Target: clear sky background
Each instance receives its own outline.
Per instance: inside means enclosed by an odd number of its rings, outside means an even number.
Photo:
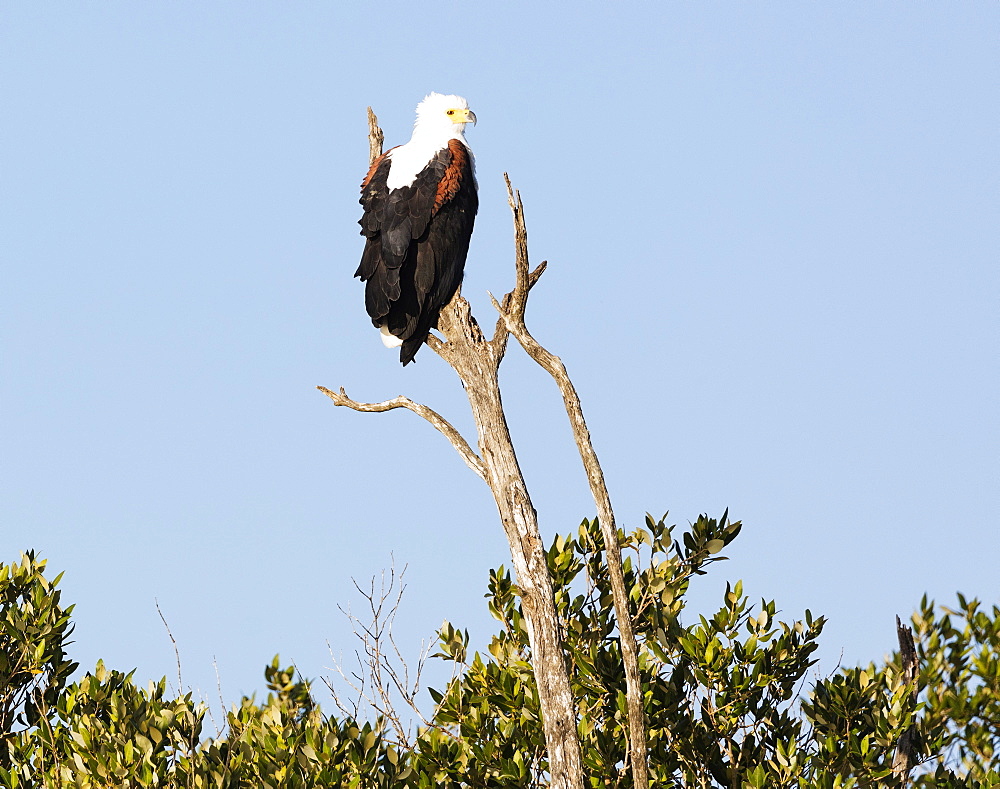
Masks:
[[[483,600],[489,568],[511,562],[489,491],[430,426],[406,411],[372,416],[335,408],[314,386],[345,387],[355,399],[380,400],[403,393],[438,410],[474,436],[458,379],[428,348],[405,370],[370,327],[354,272],[360,253],[358,186],[367,166],[365,105],[374,105],[391,146],[408,140],[415,104],[430,90],[466,95],[480,120],[468,136],[476,154],[482,202],[463,289],[483,323],[494,323],[486,292],[505,293],[512,281],[511,229],[501,173],[508,171],[525,200],[532,257],[551,263],[528,308],[535,337],[564,359],[579,388],[621,525],[636,528],[647,510],[682,523],[726,509],[746,524],[726,563],[695,584],[689,616],[716,608],[726,581],[742,578],[751,597],[775,598],[784,618],[827,614],[821,669],[879,658],[895,646],[893,615],[908,616],[925,592],[948,603],[957,589],[995,604],[1000,596],[1000,361],[1000,135],[1000,4],[978,3],[555,3],[4,2],[0,10],[0,255],[2,259],[2,562],[32,547],[64,574],[64,600],[77,603],[74,657],[87,669],[99,658],[144,680],[175,675],[173,649],[153,604],[157,600],[180,646],[185,684],[216,700],[216,669],[227,702],[263,687],[261,668],[278,651],[310,678],[331,673],[327,643],[348,654],[356,647],[339,606],[359,606],[353,586],[395,563],[410,567],[397,637],[412,656],[445,618],[468,629],[481,649],[494,628]],[[547,540],[594,512],[554,384],[513,345],[501,373],[510,422]]]

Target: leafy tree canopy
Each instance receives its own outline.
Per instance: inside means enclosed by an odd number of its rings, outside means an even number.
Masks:
[[[796,622],[778,621],[775,601],[751,602],[740,581],[729,585],[715,613],[690,617],[684,610],[690,579],[707,571],[740,532],[740,523],[701,517],[681,534],[663,519],[647,518],[645,528],[619,534],[640,654],[653,784],[659,787],[819,787],[889,787],[903,785],[891,767],[902,734],[915,726],[919,764],[908,779],[914,787],[1000,787],[1000,610],[960,596],[952,609],[923,598],[912,620],[919,663],[915,705],[897,653],[883,664],[841,669],[826,678],[809,674],[824,620],[807,610]],[[229,711],[221,734],[205,735],[206,707],[188,694],[170,697],[164,679],[140,688],[129,675],[99,665],[79,681],[68,682],[78,665],[68,659],[72,606],[63,607],[57,581],[46,576],[45,563],[29,552],[18,563],[0,566],[0,787],[541,787],[546,785],[547,763],[527,634],[516,586],[503,566],[491,572],[486,599],[501,627],[484,652],[469,654],[468,633],[448,623],[440,630],[439,656],[455,665],[454,677],[443,689],[430,691],[435,709],[411,741],[399,737],[383,716],[364,721],[326,715],[314,701],[309,682],[276,659],[264,670],[269,695],[263,701],[245,697]],[[556,537],[547,552],[579,711],[578,725],[589,783],[594,787],[630,787],[624,677],[600,528],[585,520],[575,534]]]

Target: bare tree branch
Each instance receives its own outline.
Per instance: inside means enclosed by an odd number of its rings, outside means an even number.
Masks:
[[[431,648],[427,642],[422,643],[412,678],[409,665],[395,642],[393,628],[405,589],[403,581],[406,567],[397,574],[394,561],[389,571],[388,584],[384,570],[377,589],[374,576],[366,589],[352,579],[354,586],[364,599],[368,610],[362,619],[349,609],[339,608],[350,622],[354,633],[361,643],[361,651],[354,651],[359,670],[346,673],[342,659],[337,658],[328,644],[334,667],[343,683],[353,691],[355,698],[349,700],[342,697],[334,683],[325,677],[321,678],[331,693],[340,713],[357,721],[364,705],[372,710],[392,727],[401,746],[412,748],[411,725],[405,722],[393,700],[393,693],[398,694],[424,726],[434,728],[453,738],[452,732],[426,718],[417,703],[422,673]]]
[[[346,407],[361,412],[382,412],[404,407],[425,419],[447,438],[469,467],[479,476],[485,480],[485,474],[482,462],[463,437],[451,424],[432,409],[401,395],[389,400],[378,403],[363,403],[352,400],[341,386],[339,393],[322,386],[316,387],[333,400],[336,405]]]
[[[178,696],[183,695],[183,690],[181,666],[181,660],[178,646],[165,617],[156,599],[154,597],[154,604],[160,618],[163,623],[174,650],[176,663],[178,683]]]
[[[591,490],[604,540],[614,605],[617,618],[626,678],[629,726],[629,743],[634,785],[639,789],[648,788],[647,739],[642,687],[638,664],[638,650],[624,578],[621,552],[616,523],[603,473],[586,424],[580,399],[562,361],[539,344],[525,326],[525,312],[529,291],[540,275],[542,267],[529,274],[527,239],[520,196],[506,178],[509,202],[515,225],[517,278],[514,291],[505,296],[502,305],[490,294],[506,330],[515,337],[532,359],[550,374],[559,388]]]
[[[158,603],[158,600],[154,599],[154,604],[173,646],[176,661],[178,681],[178,688],[177,692],[179,698],[184,695],[181,670],[181,660],[178,647],[177,642]],[[185,754],[188,758],[193,754],[197,747],[197,738],[195,734],[195,728],[190,728],[188,737],[185,738]],[[193,786],[194,774],[192,771],[188,777],[188,787]],[[180,756],[179,752],[174,752],[171,758],[176,760]]]
[[[331,693],[335,704],[342,715],[352,720],[358,720],[360,711],[360,701],[363,697],[359,693],[358,700],[348,701],[342,699],[335,686],[326,676],[320,678]],[[358,694],[359,690],[347,676],[343,669],[343,658],[338,659],[333,653],[332,647],[328,640],[327,645],[333,663],[333,667],[340,675],[342,680]]]

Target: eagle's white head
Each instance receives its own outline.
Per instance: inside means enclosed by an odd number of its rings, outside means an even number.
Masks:
[[[445,95],[431,92],[416,107],[416,121],[414,129],[414,136],[442,136],[446,139],[457,138],[464,142],[464,131],[467,123],[476,123],[476,116],[469,108],[466,98],[455,95]]]
[[[468,107],[467,100],[459,96],[431,93],[416,107],[417,118],[410,141],[389,151],[388,155],[392,163],[387,180],[389,191],[411,184],[432,158],[449,145],[450,140],[459,140],[469,151],[471,157],[471,150],[464,135],[465,125],[476,122],[476,116]]]

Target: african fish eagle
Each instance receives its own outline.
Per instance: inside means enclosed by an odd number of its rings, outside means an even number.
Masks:
[[[477,120],[464,97],[431,93],[416,107],[416,121],[410,142],[391,149],[373,162],[361,186],[364,214],[359,223],[367,242],[355,276],[366,283],[365,298],[367,311],[387,347],[400,347],[400,361],[404,366],[411,362],[432,328],[436,328],[441,309],[451,300],[461,283],[478,204],[473,155],[464,135],[466,124]]]

